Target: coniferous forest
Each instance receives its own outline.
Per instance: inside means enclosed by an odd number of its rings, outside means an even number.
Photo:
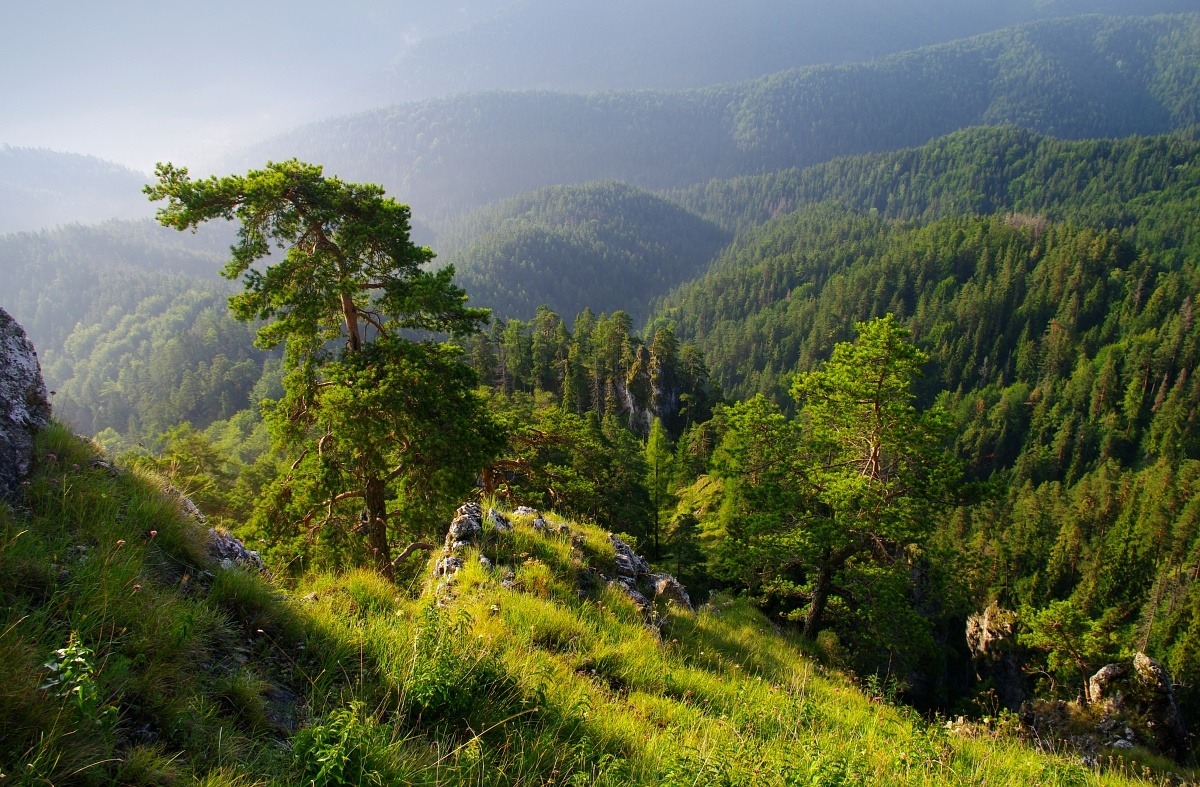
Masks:
[[[15,211],[0,240],[0,303],[36,345],[54,413],[23,491],[0,509],[0,780],[26,784],[591,784],[1196,783],[1200,776],[1200,116],[1200,18],[1192,7],[1105,17],[1038,3],[994,29],[962,10],[971,37],[913,39],[920,48],[821,60],[700,85],[578,93],[500,89],[432,97],[312,123],[228,153],[214,175],[164,161],[152,176],[44,150],[3,149],[0,185],[60,220],[53,228]],[[489,23],[476,31],[498,47],[512,33]]]

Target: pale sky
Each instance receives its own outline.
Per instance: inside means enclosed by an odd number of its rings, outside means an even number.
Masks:
[[[507,4],[509,0],[462,0],[458,2],[387,0],[188,0],[40,0],[21,4],[5,3],[0,49],[0,143],[94,155],[148,172],[159,159],[202,165],[204,159],[309,120],[374,106],[383,69],[416,40],[459,29]]]

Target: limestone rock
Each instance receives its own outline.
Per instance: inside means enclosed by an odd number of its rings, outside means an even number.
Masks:
[[[992,603],[982,612],[969,616],[966,623],[966,639],[977,678],[981,681],[991,683],[1002,706],[1015,712],[1027,698],[1026,679],[1022,666],[1016,631],[1017,615]]]
[[[508,533],[513,531],[513,526],[509,520],[494,508],[489,508],[488,517],[494,528],[497,532],[504,533]]]
[[[453,555],[446,555],[439,559],[435,565],[434,573],[435,577],[448,577],[452,576],[463,567],[464,563],[460,557]]]
[[[609,538],[614,548],[615,556],[614,560],[618,576],[615,584],[623,589],[644,612],[650,610],[653,605],[650,598],[676,604],[689,611],[695,611],[685,587],[669,574],[651,572],[648,562],[642,557],[636,554],[628,544],[615,535],[610,533]]]
[[[0,500],[15,501],[23,483],[29,476],[32,467],[34,436],[50,422],[51,410],[36,351],[20,325],[0,308]]]
[[[618,576],[636,581],[638,577],[649,572],[649,565],[645,559],[637,555],[629,545],[615,535],[610,533],[609,538],[616,552],[615,560]]]
[[[666,573],[651,573],[647,575],[647,579],[654,591],[655,599],[660,599],[680,606],[690,611],[694,608],[686,589],[675,577]]]
[[[210,528],[207,535],[207,551],[210,558],[222,568],[227,569],[238,567],[246,568],[262,572],[266,572],[265,564],[257,551],[249,550],[241,540],[226,532]]]
[[[467,546],[477,544],[482,535],[482,511],[477,503],[467,503],[459,508],[449,528],[445,541],[447,549],[454,551]]]
[[[1138,736],[1157,751],[1183,757],[1187,750],[1187,729],[1176,699],[1170,675],[1160,663],[1139,651],[1130,663],[1109,664],[1097,671],[1089,680],[1090,701],[1101,709],[1114,726],[1124,727],[1128,723],[1131,732],[1138,731]],[[1125,734],[1120,736],[1132,740],[1133,734]]]

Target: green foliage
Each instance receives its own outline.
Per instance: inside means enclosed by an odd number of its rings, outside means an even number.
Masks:
[[[230,298],[230,310],[241,321],[261,320],[256,342],[266,349],[286,342],[284,396],[268,406],[266,417],[280,450],[295,458],[288,470],[274,481],[258,517],[284,517],[291,526],[320,527],[350,531],[358,516],[345,502],[357,499],[370,555],[379,572],[392,576],[390,549],[396,506],[417,533],[428,527],[432,511],[447,511],[451,500],[464,493],[500,437],[472,391],[475,375],[457,361],[462,349],[448,343],[404,338],[403,331],[472,333],[486,317],[486,312],[465,307],[466,294],[452,284],[453,268],[432,272],[422,267],[434,254],[409,240],[409,207],[385,197],[382,188],[323,177],[321,168],[292,160],[241,175],[193,181],[185,169],[159,164],[156,183],[145,190],[152,200],[166,200],[157,217],[162,224],[184,231],[216,218],[237,219],[241,228],[222,275],[243,281],[244,291]],[[283,259],[260,265],[275,245],[287,249]]]
[[[471,620],[465,612],[450,613],[428,603],[420,612],[413,641],[413,658],[404,682],[403,704],[408,712],[429,720],[469,718],[479,697],[491,693],[501,694],[505,676],[487,647],[481,647],[470,638]]]
[[[316,574],[287,591],[250,572],[215,570],[211,587],[199,579],[201,564],[158,561],[159,535],[176,528],[197,530],[134,471],[115,475],[87,464],[93,451],[56,426],[47,437],[26,510],[0,508],[0,743],[0,772],[17,783],[382,784],[692,784],[699,778],[782,785],[850,777],[881,783],[1053,783],[1069,766],[1010,742],[956,737],[867,697],[811,662],[803,642],[780,633],[746,601],[723,597],[694,615],[669,610],[658,634],[620,590],[583,581],[613,558],[604,530],[568,521],[573,538],[537,533],[519,516],[513,534],[489,531],[482,548],[496,570],[472,562],[458,574],[448,596],[412,598],[372,573]],[[62,711],[55,690],[89,684],[120,717],[106,740],[93,722]],[[500,583],[505,569],[519,569],[529,581],[509,590]],[[40,690],[49,659],[63,678],[52,689]],[[86,559],[57,563],[78,544],[90,545]],[[1119,777],[1098,776],[1098,784],[1128,783]]]
[[[71,632],[66,646],[55,651],[52,658],[42,665],[47,675],[37,689],[66,702],[85,722],[90,721],[110,732],[116,716],[116,708],[105,702],[95,678],[95,654],[93,650],[80,643],[75,632]]]
[[[925,356],[910,343],[909,335],[891,315],[859,326],[859,339],[838,345],[824,367],[798,376],[792,388],[801,409],[792,422],[762,396],[730,409],[728,429],[714,468],[724,481],[726,493],[721,514],[725,535],[718,548],[722,573],[749,588],[786,616],[803,619],[806,634],[814,638],[824,624],[830,596],[856,602],[858,623],[864,631],[859,652],[869,665],[872,635],[883,650],[911,659],[920,649],[920,618],[908,614],[905,635],[890,626],[906,618],[905,582],[884,581],[890,571],[876,571],[876,565],[910,568],[919,546],[931,535],[935,507],[953,504],[951,490],[961,472],[946,450],[949,437],[946,415],[935,408],[920,414],[915,407],[913,386]],[[873,597],[877,608],[858,600]]]
[[[322,720],[298,731],[292,739],[292,747],[295,764],[307,783],[323,787],[383,785],[386,765],[380,750],[386,748],[386,731],[365,719],[366,711],[361,703],[353,703],[349,706],[335,710]]]

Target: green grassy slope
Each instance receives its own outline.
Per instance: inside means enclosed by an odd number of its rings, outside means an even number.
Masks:
[[[570,534],[541,535],[519,516],[512,534],[485,528],[480,548],[495,568],[469,558],[448,591],[431,588],[428,565],[410,565],[408,586],[390,585],[369,572],[314,576],[287,590],[241,568],[221,569],[204,557],[203,529],[149,478],[109,468],[90,447],[56,425],[42,436],[38,469],[23,507],[0,508],[0,765],[6,784],[711,784],[1118,784],[1142,766],[1122,762],[1103,777],[1059,757],[1035,753],[982,727],[948,728],[869,697],[814,661],[804,644],[777,631],[741,600],[716,599],[695,614],[664,607],[654,628],[626,596],[598,578],[613,573],[614,552],[604,532],[567,522]]]

